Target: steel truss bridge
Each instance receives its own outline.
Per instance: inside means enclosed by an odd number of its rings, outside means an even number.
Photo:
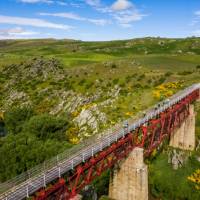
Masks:
[[[157,104],[145,112],[145,114],[136,120],[130,119],[110,130],[105,134],[100,137],[95,137],[79,145],[71,150],[58,155],[52,159],[28,171],[9,181],[0,184],[0,200],[17,200],[24,199],[31,197],[36,200],[44,200],[48,199],[63,200],[67,200],[77,195],[84,187],[92,182],[96,177],[101,175],[106,170],[113,167],[115,163],[124,158],[136,147],[140,147],[144,148],[144,155],[147,156],[151,154],[154,149],[158,148],[165,138],[170,138],[170,135],[173,134],[174,130],[179,127],[189,114],[189,105],[199,98],[200,98],[200,84],[195,84],[179,92],[170,98]]]

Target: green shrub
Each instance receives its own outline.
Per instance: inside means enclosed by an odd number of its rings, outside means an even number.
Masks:
[[[113,84],[116,84],[114,85],[118,84],[119,80],[120,79],[116,78],[114,80],[113,78],[113,82],[112,80]]]
[[[133,85],[134,90],[135,89],[139,89],[143,87],[140,83],[137,83]]]
[[[85,84],[85,88],[86,90],[90,89],[93,85],[93,82],[87,82],[89,83]]]
[[[185,71],[181,72],[178,72],[178,75],[188,75],[194,73],[191,71]]]
[[[17,133],[21,132],[22,129],[25,122],[29,120],[34,114],[33,110],[32,108],[27,106],[28,107],[15,107],[11,108],[7,111],[5,113],[5,119],[4,117],[5,126],[9,133],[17,134]]]
[[[40,139],[46,140],[47,139],[52,139],[63,140],[64,137],[65,139],[65,131],[69,126],[69,122],[59,117],[52,116],[48,114],[40,114],[42,115],[33,116],[24,126],[24,131],[34,135]]]
[[[165,75],[167,77],[171,76],[173,73],[171,72],[166,72]]]
[[[78,84],[81,86],[87,81],[85,79],[81,79]]]
[[[142,80],[146,77],[145,74],[141,74],[138,78],[137,81],[141,81]]]
[[[154,82],[154,86],[157,86],[165,82],[166,78],[165,77],[161,77],[156,81]]]
[[[197,64],[196,69],[200,69],[200,65],[198,65]]]
[[[117,68],[117,66],[114,62],[111,66],[111,68],[114,68],[112,69]]]
[[[125,77],[125,81],[128,83],[131,81],[132,77],[128,75],[128,76]]]

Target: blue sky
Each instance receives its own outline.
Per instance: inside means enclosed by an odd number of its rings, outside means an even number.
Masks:
[[[72,0],[0,0],[0,39],[31,38],[66,38],[83,40],[88,41],[94,40],[98,41],[107,40],[126,39],[151,36],[170,37],[177,37],[200,36],[200,0]]]

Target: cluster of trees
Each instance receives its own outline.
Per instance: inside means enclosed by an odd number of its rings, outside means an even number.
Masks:
[[[72,146],[67,140],[66,130],[70,127],[69,121],[63,117],[52,116],[48,114],[44,114],[36,115],[31,107],[27,107],[16,107],[12,108],[5,113],[4,119],[4,123],[7,135],[3,137],[0,137],[0,153],[1,157],[0,162],[0,182],[5,181],[40,163],[41,163],[45,160],[50,158]]]

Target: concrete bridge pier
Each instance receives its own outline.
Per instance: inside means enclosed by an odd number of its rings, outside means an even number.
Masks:
[[[109,193],[109,197],[116,200],[148,200],[148,172],[147,167],[144,163],[143,154],[143,149],[139,148],[135,148],[129,155],[127,158],[120,163],[120,169],[114,169],[112,173],[110,178]]]
[[[186,119],[181,125],[181,126],[176,129],[171,135],[170,142],[170,146],[174,147],[175,148],[179,148],[185,150],[194,150],[195,146],[195,118],[194,105],[191,104],[189,107],[189,111],[190,113],[188,117]]]

